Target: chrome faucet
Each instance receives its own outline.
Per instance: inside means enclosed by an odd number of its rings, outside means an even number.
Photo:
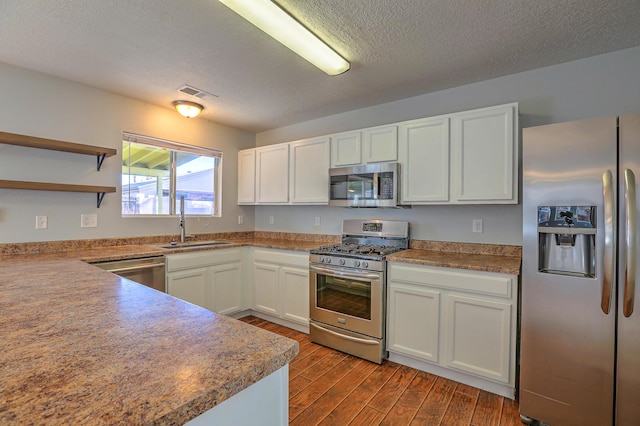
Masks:
[[[193,235],[187,235],[186,232],[184,206],[184,196],[180,196],[180,216],[179,220],[180,236],[180,243],[184,243],[186,238],[193,238]]]

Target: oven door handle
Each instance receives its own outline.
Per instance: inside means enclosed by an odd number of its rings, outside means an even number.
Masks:
[[[365,344],[374,345],[379,345],[381,341],[358,338],[338,333],[328,329],[320,326],[314,323],[310,323],[311,326],[321,330],[335,336],[343,339],[352,341]]]
[[[364,281],[371,280],[379,280],[382,276],[379,274],[361,274],[353,273],[346,271],[341,271],[333,269],[314,266],[310,266],[309,268],[311,272],[314,272],[326,275],[347,278]]]

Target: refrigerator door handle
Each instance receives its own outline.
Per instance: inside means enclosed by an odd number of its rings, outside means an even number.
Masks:
[[[623,307],[623,313],[625,317],[631,317],[634,307],[636,263],[636,233],[637,229],[636,212],[636,194],[635,175],[630,169],[626,169],[624,173],[625,187],[626,224],[625,231],[626,258],[625,267],[625,277]]]
[[[601,308],[604,314],[608,314],[610,310],[612,291],[612,282],[614,274],[614,258],[615,254],[614,235],[614,230],[616,227],[616,223],[613,182],[613,176],[611,171],[607,170],[602,177],[604,205],[604,247],[605,245],[603,260],[603,279],[601,301]]]

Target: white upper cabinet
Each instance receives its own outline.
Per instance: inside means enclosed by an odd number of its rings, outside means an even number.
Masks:
[[[331,167],[341,167],[354,166],[364,164],[398,160],[398,129],[397,125],[385,125],[361,130],[342,133],[331,136]]]
[[[518,130],[517,117],[517,103],[454,114],[452,118],[452,202],[464,203],[516,204],[518,200],[518,189],[517,134]]]
[[[256,149],[250,149],[246,150],[238,151],[238,204],[255,204],[255,178],[256,166],[255,162],[256,156]]]
[[[361,164],[362,160],[361,133],[360,131],[337,134],[338,135],[331,136],[331,167],[339,167],[356,165]]]
[[[401,165],[401,203],[406,204],[424,204],[449,202],[449,120],[446,116],[428,119],[409,121],[400,124],[399,147],[399,158]]]
[[[380,126],[295,142],[279,144],[238,152],[238,204],[328,204],[328,168],[333,167],[344,167],[383,162],[399,162],[401,171],[400,188],[401,204],[410,205],[463,204],[518,204],[518,103],[503,105]]]
[[[290,190],[290,202],[293,204],[328,204],[328,189],[329,179],[328,172],[330,160],[329,147],[329,137],[323,137],[296,142],[289,144],[290,152],[291,169],[289,186]]]
[[[289,144],[278,144],[256,149],[256,202],[268,204],[284,204],[288,202],[289,196]]]
[[[362,133],[362,157],[363,163],[370,163],[390,161],[398,161],[398,129],[396,125],[384,126],[366,129]]]

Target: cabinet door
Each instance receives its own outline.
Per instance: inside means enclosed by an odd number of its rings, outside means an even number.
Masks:
[[[281,282],[283,305],[283,312],[284,318],[304,325],[309,325],[309,273],[308,269],[293,268],[287,267],[281,267]]]
[[[275,265],[260,263],[254,263],[254,309],[276,316],[280,314],[279,301],[279,267]]]
[[[400,353],[431,362],[438,362],[439,344],[440,292],[412,285],[389,283],[387,334],[387,347],[389,351]]]
[[[511,339],[516,337],[511,335],[512,307],[510,303],[501,302],[454,294],[449,294],[446,298],[446,313],[443,320],[443,328],[446,332],[445,339],[444,362],[446,366],[505,383],[510,383]]]
[[[211,301],[213,310],[218,313],[223,314],[228,314],[241,311],[242,305],[242,266],[241,262],[219,265],[209,268],[212,280],[211,293]]]
[[[288,144],[280,144],[262,148],[256,149],[256,199],[257,203],[287,203],[289,190],[288,186],[289,182],[289,148]]]
[[[517,125],[516,104],[487,108],[454,115],[453,122],[452,153],[453,178],[452,193],[454,201],[476,203],[480,202],[505,203],[517,203]]]
[[[329,176],[328,172],[330,160],[329,147],[329,139],[328,137],[297,142],[290,144],[291,171],[290,184],[290,199],[292,203],[313,204],[328,204],[329,182],[328,184]]]
[[[397,161],[398,157],[398,136],[397,125],[367,129],[362,132],[363,156],[363,163],[369,163],[392,161]]]
[[[254,149],[239,151],[238,154],[238,204],[255,204],[255,190],[256,166],[255,162],[256,152]]]
[[[331,167],[340,167],[344,166],[357,165],[362,162],[361,153],[361,132],[351,132],[331,136]]]
[[[399,146],[399,160],[401,164],[401,186],[402,202],[406,204],[423,204],[448,202],[449,198],[449,118],[436,118],[435,119],[419,120],[402,123],[400,127]]]
[[[212,309],[208,300],[208,277],[205,268],[198,268],[189,270],[167,273],[167,291],[170,295],[194,304],[208,309]]]

